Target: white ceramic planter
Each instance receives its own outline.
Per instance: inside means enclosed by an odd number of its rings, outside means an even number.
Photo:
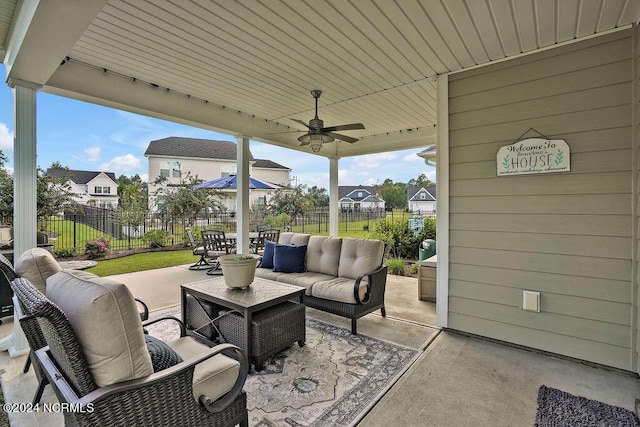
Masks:
[[[219,256],[218,260],[222,269],[224,280],[226,285],[231,288],[238,288],[245,289],[253,282],[255,275],[255,270],[261,259],[261,256],[250,254],[232,254],[228,255]]]

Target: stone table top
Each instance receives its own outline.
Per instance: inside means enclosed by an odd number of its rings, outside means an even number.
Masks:
[[[58,263],[62,269],[82,270],[96,266],[97,262],[93,260],[78,260],[74,261],[62,261]]]

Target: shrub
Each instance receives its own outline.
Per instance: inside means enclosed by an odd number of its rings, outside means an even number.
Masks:
[[[385,264],[388,268],[389,273],[396,275],[404,275],[405,262],[403,259],[399,258],[391,258],[387,259]]]
[[[168,244],[169,240],[175,238],[169,231],[156,229],[146,232],[142,239],[150,248],[160,248],[165,246]]]
[[[409,259],[416,259],[418,255],[420,243],[426,239],[436,239],[436,228],[435,219],[431,218],[424,218],[424,229],[417,236],[412,232],[408,225],[408,220],[402,221],[395,221],[387,219],[381,219],[375,222],[374,237],[383,240],[386,244],[387,254],[393,257]]]
[[[74,257],[75,255],[75,249],[73,248],[64,248],[66,249],[61,249],[54,252],[54,256],[57,258],[65,258]]]
[[[412,263],[410,267],[410,270],[411,274],[416,274],[418,273],[419,265],[416,263]]]
[[[270,215],[264,218],[264,225],[271,226],[275,228],[281,228],[291,223],[291,218],[287,213],[282,213],[278,215]]]
[[[86,243],[86,248],[85,253],[89,259],[93,259],[103,257],[107,254],[109,250],[110,244],[108,239],[102,237],[98,237]]]

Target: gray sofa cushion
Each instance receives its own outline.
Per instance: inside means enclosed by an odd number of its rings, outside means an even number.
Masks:
[[[46,294],[46,280],[51,276],[61,271],[61,267],[50,252],[43,248],[31,248],[26,251],[20,256],[15,264],[15,271],[18,276],[25,278],[31,282],[41,293]]]
[[[311,295],[311,287],[316,283],[320,281],[332,280],[336,276],[325,275],[327,274],[308,272],[303,273],[296,273],[282,274],[275,280],[282,283],[284,283],[299,286],[306,288],[306,295]],[[353,280],[350,281],[353,283]]]
[[[343,238],[338,271],[338,276],[352,278],[354,279],[362,275],[373,271],[382,265],[384,249],[384,242],[380,240],[359,238]]]
[[[357,302],[354,296],[354,290],[355,282],[352,278],[338,277],[333,279],[319,282],[314,284],[311,290],[311,295],[315,297],[352,304],[356,304]],[[359,289],[359,294],[360,302],[364,301],[368,285],[367,279],[363,279],[360,284]]]
[[[283,244],[304,245],[308,245],[309,240],[311,236],[310,234],[297,233],[289,232],[281,233],[277,243]]]
[[[307,271],[321,273],[333,276],[338,276],[338,265],[340,258],[342,239],[338,237],[316,236],[311,236],[308,244],[306,258],[306,267]]]
[[[150,356],[146,346],[140,317],[133,296],[124,284],[81,271],[63,270],[47,279],[46,296],[59,306],[66,315],[77,336],[95,382],[100,387],[124,381],[145,377],[154,373]]]
[[[257,277],[264,279],[276,281],[278,277],[282,275],[286,275],[287,273],[278,272],[274,272],[271,268],[256,268],[255,275]]]

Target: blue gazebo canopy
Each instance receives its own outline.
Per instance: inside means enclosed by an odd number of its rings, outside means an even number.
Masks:
[[[193,186],[194,189],[237,189],[237,175],[230,175],[225,177],[220,178],[209,181]],[[276,187],[263,181],[253,177],[249,177],[249,189],[275,189]]]

